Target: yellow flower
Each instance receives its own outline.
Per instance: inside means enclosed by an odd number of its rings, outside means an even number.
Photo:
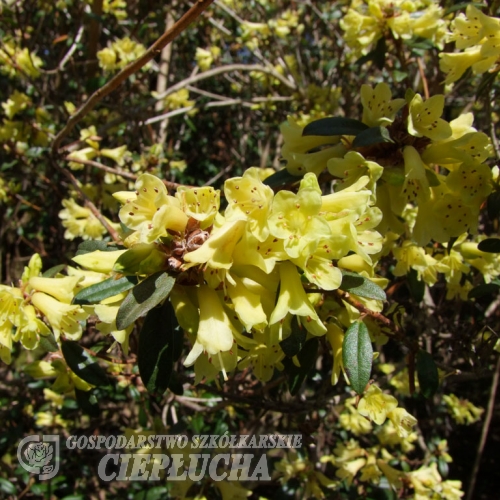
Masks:
[[[276,306],[270,317],[269,324],[272,325],[282,320],[289,314],[300,316],[302,325],[312,334],[318,336],[325,334],[327,329],[321,321],[316,311],[309,300],[302,285],[297,269],[291,262],[283,262],[279,264],[280,280],[280,292]]]
[[[33,289],[50,295],[59,301],[68,304],[73,300],[75,287],[76,287],[81,278],[76,276],[67,276],[60,278],[31,277],[28,282],[29,286]]]
[[[363,106],[363,113],[362,122],[371,127],[380,126],[386,126],[392,123],[397,112],[403,107],[406,102],[403,98],[393,100],[390,88],[385,82],[380,82],[373,90],[371,86],[364,84],[361,87],[361,102]]]
[[[224,309],[218,294],[215,290],[203,285],[199,287],[197,291],[200,315],[199,324],[195,343],[184,363],[185,366],[192,366],[200,354],[204,351],[211,355],[219,355],[221,351],[229,351],[232,347],[234,342],[233,331],[233,327]]]
[[[62,333],[66,337],[72,340],[79,340],[82,334],[82,327],[79,322],[87,318],[88,314],[82,308],[77,305],[71,305],[60,302],[54,298],[44,293],[36,292],[31,296],[31,302],[39,311],[43,313],[53,330],[57,340]]]
[[[388,412],[387,416],[393,424],[399,436],[403,438],[407,438],[412,432],[412,427],[417,424],[417,419],[410,414],[403,408],[396,408]]]
[[[379,425],[383,424],[388,416],[389,412],[397,407],[398,403],[395,397],[383,393],[379,387],[373,384],[372,384],[360,400],[358,406],[358,412],[362,415],[368,418],[375,423]]]
[[[456,422],[459,424],[469,425],[476,422],[480,419],[484,409],[477,407],[468,400],[459,398],[453,394],[448,395],[444,395],[443,399],[447,405],[448,411]]]
[[[19,327],[16,333],[16,340],[19,338],[23,346],[27,349],[35,349],[38,345],[40,335],[45,336],[51,334],[50,330],[40,319],[36,317],[36,312],[33,306],[29,305],[22,306]]]
[[[431,97],[424,102],[420,94],[415,94],[409,105],[408,128],[408,132],[415,137],[427,137],[435,141],[443,140],[451,136],[452,130],[449,123],[440,118],[443,112],[444,104],[444,96],[439,94]]]

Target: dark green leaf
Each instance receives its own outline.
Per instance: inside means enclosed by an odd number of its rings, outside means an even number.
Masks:
[[[488,238],[484,240],[483,240],[479,243],[477,248],[481,251],[491,253],[500,253],[500,238]]]
[[[172,372],[168,386],[169,389],[176,395],[182,396],[184,392],[183,385],[175,371],[172,371]]]
[[[68,366],[76,375],[88,383],[97,386],[108,385],[109,381],[104,370],[99,365],[96,359],[83,349],[77,342],[71,341],[64,341],[61,346],[62,352]]]
[[[343,364],[351,385],[355,392],[362,395],[370,379],[373,359],[373,350],[369,334],[366,325],[360,321],[352,323],[345,334],[342,349]]]
[[[80,291],[73,299],[73,303],[81,305],[96,304],[107,298],[115,296],[134,287],[138,281],[136,277],[132,276],[126,276],[118,279],[111,277],[102,282],[90,286]]]
[[[352,147],[357,147],[370,146],[376,144],[387,142],[394,142],[390,136],[389,130],[385,127],[378,126],[369,128],[361,132],[357,135],[352,143]]]
[[[418,379],[420,387],[420,392],[425,398],[429,398],[435,393],[439,386],[439,381],[438,370],[431,354],[423,350],[419,350],[416,359],[416,367]]]
[[[407,281],[410,292],[413,299],[417,302],[421,302],[423,299],[425,291],[425,282],[418,279],[418,275],[417,270],[411,269],[407,276]]]
[[[288,172],[286,168],[277,172],[266,178],[263,182],[266,186],[267,185],[272,188],[277,188],[283,186],[287,186],[296,183],[300,181],[302,177],[292,175]]]
[[[381,37],[378,41],[375,48],[367,54],[358,59],[356,62],[357,65],[362,65],[369,61],[373,61],[377,68],[381,70],[385,67],[385,63],[387,50],[385,38]]]
[[[57,265],[52,267],[45,271],[42,275],[44,277],[52,278],[65,268],[67,266],[64,264],[60,264],[62,265]]]
[[[317,358],[317,354],[319,343],[318,339],[314,337],[305,342],[304,346],[300,353],[297,356],[300,366],[301,367],[297,367],[290,358],[285,358],[283,362],[287,376],[290,393],[293,395],[297,394],[303,382],[314,365]]]
[[[386,300],[386,295],[384,290],[370,280],[356,273],[343,270],[341,270],[343,276],[340,289],[362,297],[370,298],[380,300]]]
[[[488,215],[490,219],[497,219],[500,215],[500,191],[493,191],[489,196],[487,200],[487,207]]]
[[[295,356],[300,352],[303,347],[306,340],[306,330],[299,325],[296,317],[292,318],[291,331],[291,335],[279,343],[281,347],[286,356],[291,357]]]
[[[0,478],[0,491],[7,495],[16,495],[18,492],[16,488],[13,483],[12,483],[6,479],[2,478]]]
[[[79,389],[75,387],[75,393],[76,399],[78,406],[83,412],[91,417],[98,417],[100,414],[99,406],[96,398],[92,391],[84,391]]]
[[[93,241],[85,241],[80,244],[77,249],[76,256],[85,254],[93,252],[97,250],[104,251],[114,251],[118,249],[115,245],[109,245],[104,241],[91,240]]]
[[[435,187],[439,186],[441,182],[440,181],[437,176],[436,173],[429,169],[425,169],[425,174],[428,182],[431,187]]]
[[[476,298],[476,299],[484,296],[497,293],[500,287],[500,285],[496,283],[492,282],[493,283],[487,283],[479,285],[469,291],[468,296],[469,299]]]
[[[150,310],[145,319],[139,338],[138,366],[141,378],[149,392],[163,394],[169,385],[174,363],[182,353],[183,339],[183,333],[179,328],[173,307],[168,300],[163,305]]]
[[[305,136],[327,136],[350,135],[356,135],[365,130],[369,127],[360,121],[354,119],[341,117],[327,117],[312,122],[305,126],[302,135]]]
[[[43,348],[45,351],[50,352],[55,352],[59,351],[59,346],[52,332],[49,335],[45,336],[40,336],[39,346]]]
[[[144,315],[167,297],[175,284],[175,278],[163,271],[154,274],[150,276],[133,288],[129,293],[121,305],[117,315],[116,323],[119,330],[123,330],[140,317]]]
[[[164,499],[169,498],[169,490],[164,486],[156,486],[139,492],[134,495],[133,500],[160,500]]]

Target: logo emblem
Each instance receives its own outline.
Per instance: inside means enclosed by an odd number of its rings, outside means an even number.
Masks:
[[[53,478],[57,473],[59,469],[59,458],[60,444],[58,435],[32,435],[26,437],[18,444],[17,454],[18,460],[21,466],[27,471],[31,473],[38,474],[40,480],[45,480]]]

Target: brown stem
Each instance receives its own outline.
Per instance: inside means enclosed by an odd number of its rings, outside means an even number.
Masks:
[[[71,183],[84,201],[85,205],[107,230],[112,238],[115,242],[120,243],[121,239],[118,233],[101,213],[98,209],[88,197],[81,188],[77,180],[69,170],[65,168],[61,168],[55,161],[53,164],[57,170],[61,172],[69,179]]]
[[[56,154],[63,139],[69,134],[76,124],[94,108],[98,102],[112,92],[130,76],[138,71],[146,64],[155,57],[160,54],[162,49],[169,43],[178,36],[196,19],[200,16],[203,11],[207,9],[214,0],[198,0],[171,29],[166,31],[156,42],[151,45],[145,53],[127,66],[102,87],[95,91],[79,109],[72,115],[63,129],[57,134],[52,145],[52,154]]]

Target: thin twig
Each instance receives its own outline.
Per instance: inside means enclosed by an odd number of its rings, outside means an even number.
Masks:
[[[113,168],[92,160],[86,160],[67,157],[64,160],[94,167],[107,172],[126,178],[136,181],[138,176],[129,172],[123,171],[119,169]]]
[[[57,135],[52,145],[52,154],[56,153],[63,139],[69,134],[76,124],[84,118],[96,105],[100,101],[106,96],[112,92],[130,76],[138,71],[146,64],[155,57],[160,54],[162,49],[169,43],[178,36],[212,4],[214,0],[198,0],[171,29],[166,31],[156,42],[151,45],[145,53],[127,66],[108,82],[92,94],[89,98],[70,118],[66,125]]]
[[[500,356],[497,361],[496,367],[492,382],[489,399],[484,421],[479,445],[471,475],[470,483],[467,494],[466,500],[472,500],[483,453],[487,438],[495,404],[496,393],[500,376]]]
[[[121,242],[121,238],[116,230],[101,213],[94,204],[88,197],[81,188],[77,180],[70,171],[66,168],[62,168],[54,161],[53,164],[57,170],[61,172],[69,179],[71,183],[84,201],[86,206],[105,228],[115,242]]]

